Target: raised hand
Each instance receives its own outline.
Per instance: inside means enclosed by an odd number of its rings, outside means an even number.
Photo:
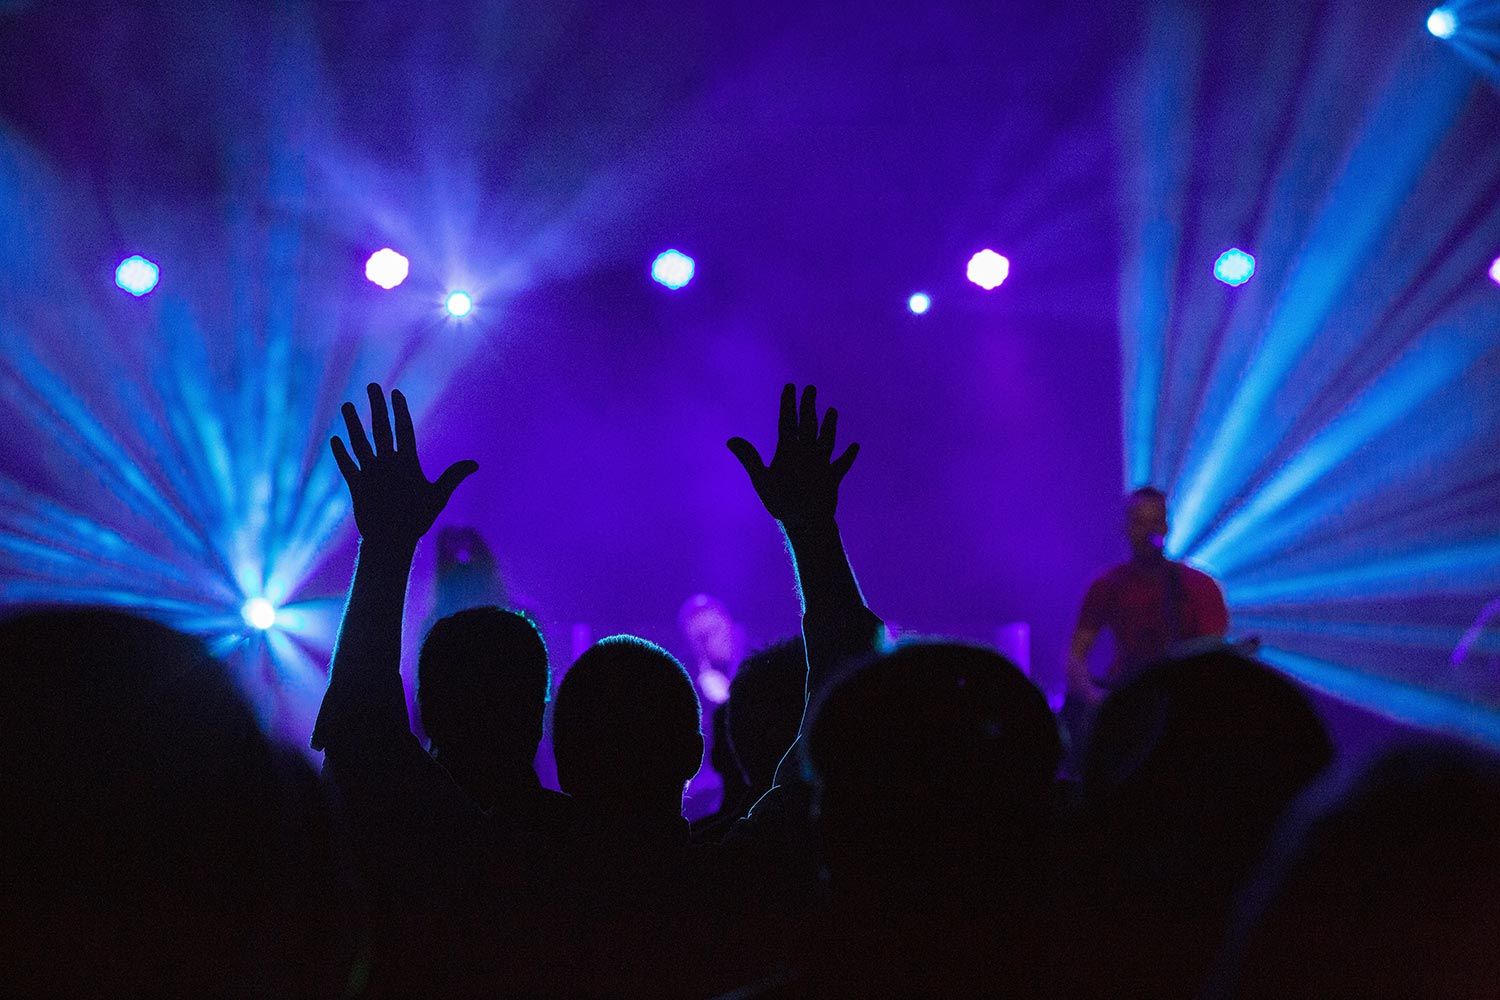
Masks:
[[[399,390],[392,390],[391,401],[394,412],[394,434],[382,387],[373,382],[368,387],[374,443],[373,449],[353,403],[345,402],[341,408],[350,441],[348,449],[337,435],[330,442],[335,460],[349,488],[357,526],[363,539],[412,545],[430,528],[460,482],[479,468],[471,459],[451,464],[435,482],[429,482],[420,468],[413,424],[405,397]]]
[[[832,518],[836,510],[839,485],[858,455],[859,444],[851,444],[837,459],[833,458],[838,410],[829,407],[820,425],[816,411],[816,388],[810,385],[805,388],[798,408],[795,384],[788,383],[782,390],[776,450],[768,466],[754,445],[740,437],[731,438],[726,445],[744,467],[758,496],[769,513],[785,525],[796,526]]]

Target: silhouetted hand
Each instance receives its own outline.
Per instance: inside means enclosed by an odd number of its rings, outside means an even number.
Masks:
[[[383,391],[377,383],[368,385],[374,441],[373,450],[353,403],[345,402],[342,409],[354,458],[337,435],[330,440],[332,451],[350,491],[356,523],[363,539],[413,545],[431,526],[460,482],[479,468],[473,460],[459,461],[448,467],[434,483],[427,480],[420,467],[412,421],[404,395],[396,389],[390,394],[394,411],[394,437]]]
[[[820,427],[816,412],[816,388],[810,385],[804,388],[799,412],[796,399],[796,386],[789,383],[782,390],[776,450],[768,467],[753,444],[740,437],[731,438],[726,445],[744,467],[758,496],[769,513],[785,525],[795,526],[832,518],[836,509],[839,485],[858,454],[859,444],[851,444],[838,459],[833,459],[838,410],[829,407]]]

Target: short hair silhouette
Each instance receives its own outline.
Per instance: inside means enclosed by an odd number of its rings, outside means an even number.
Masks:
[[[1012,663],[993,650],[951,642],[919,642],[902,645],[843,676],[814,708],[807,753],[819,784],[818,824],[827,862],[836,882],[845,876],[880,880],[911,875],[928,884],[933,877],[962,885],[964,872],[981,867],[1008,866],[1005,855],[1013,849],[1016,862],[1036,843],[1025,833],[1043,824],[1062,748],[1055,721],[1043,695]]]
[[[1169,827],[1188,833],[1198,842],[1217,841],[1216,851],[1230,850],[1234,857],[1219,856],[1214,865],[1227,876],[1256,858],[1283,810],[1332,761],[1332,743],[1320,716],[1305,694],[1278,671],[1225,647],[1155,665],[1115,692],[1101,706],[1084,759],[1083,785],[1087,801],[1121,833],[1138,832],[1145,840],[1160,841],[1160,831]]]
[[[546,646],[534,621],[527,614],[483,605],[446,616],[433,625],[422,646],[418,662],[417,700],[423,728],[434,746],[502,753],[530,766],[541,739],[551,677]]]
[[[1167,505],[1167,494],[1157,487],[1149,485],[1143,485],[1132,490],[1127,497],[1127,502],[1131,503],[1142,500],[1150,500]]]
[[[635,799],[658,801],[675,790],[679,802],[685,784],[698,772],[703,756],[700,707],[696,691],[682,664],[663,648],[638,637],[618,634],[598,641],[578,658],[561,681],[554,707],[553,742],[561,789],[580,799],[611,802],[628,808]]]
[[[729,741],[750,788],[763,791],[771,785],[778,765],[795,740],[800,727],[805,706],[807,670],[803,640],[799,637],[780,642],[751,654],[741,663],[730,687],[727,718]]]
[[[27,612],[0,623],[0,669],[7,691],[0,703],[0,839],[5,845],[3,865],[25,874],[17,880],[0,873],[0,960],[9,994],[32,995],[332,995],[343,990],[353,949],[352,907],[344,889],[331,814],[316,777],[299,755],[266,739],[223,664],[210,657],[201,642],[162,625],[114,610],[62,609]]]

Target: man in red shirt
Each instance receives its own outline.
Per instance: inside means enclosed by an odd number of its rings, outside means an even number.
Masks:
[[[1106,572],[1090,586],[1071,644],[1068,667],[1069,696],[1090,705],[1098,704],[1110,688],[1118,686],[1148,664],[1167,655],[1172,649],[1192,640],[1223,637],[1228,632],[1228,611],[1219,585],[1207,574],[1166,558],[1162,548],[1168,528],[1166,496],[1158,489],[1142,486],[1127,497],[1125,529],[1131,550],[1130,560]],[[1117,653],[1105,677],[1095,679],[1088,670],[1088,656],[1102,629],[1112,631]]]

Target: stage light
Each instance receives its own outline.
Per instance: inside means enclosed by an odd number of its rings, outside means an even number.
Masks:
[[[246,601],[242,608],[242,616],[246,624],[257,630],[263,631],[271,629],[276,623],[277,615],[276,609],[272,603],[264,597],[253,597]]]
[[[987,291],[993,290],[1007,279],[1011,264],[1007,258],[990,249],[984,249],[974,254],[967,263],[966,276],[972,282]]]
[[[1488,273],[1490,277],[1496,284],[1500,284],[1500,257],[1497,257],[1491,265]]]
[[[1215,278],[1226,285],[1239,286],[1248,281],[1255,272],[1255,258],[1250,254],[1236,248],[1231,248],[1220,255],[1215,262],[1213,270]]]
[[[450,316],[457,318],[463,318],[470,314],[474,305],[472,297],[466,291],[454,290],[447,295],[444,302],[444,307]]]
[[[399,286],[409,275],[409,260],[391,248],[384,248],[372,254],[368,259],[365,266],[365,274],[368,280],[384,289],[389,290]]]
[[[689,256],[675,249],[670,249],[658,255],[654,260],[651,267],[651,278],[668,289],[677,290],[687,285],[693,278],[695,271],[695,261]]]
[[[1446,40],[1452,38],[1456,31],[1458,24],[1456,15],[1448,6],[1442,6],[1435,9],[1430,13],[1426,23],[1428,31],[1435,37]]]
[[[930,296],[925,293],[919,292],[911,295],[908,300],[907,304],[910,312],[916,315],[921,315],[926,313],[931,307],[931,301]]]
[[[159,267],[139,254],[124,259],[116,268],[115,279],[117,286],[136,297],[144,296],[157,285],[159,278]]]

